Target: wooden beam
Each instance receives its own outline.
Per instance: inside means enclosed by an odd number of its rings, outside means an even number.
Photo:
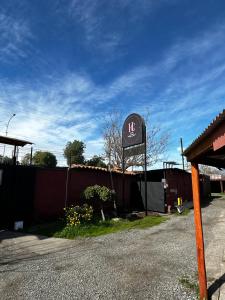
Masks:
[[[199,288],[200,296],[200,300],[207,299],[208,299],[207,288],[206,272],[205,265],[204,244],[202,225],[202,218],[201,214],[200,197],[199,176],[199,172],[198,165],[197,163],[191,163],[192,177],[193,203],[194,201],[194,217],[195,223],[196,241],[197,255],[198,267]]]
[[[195,146],[190,152],[191,153],[186,154],[187,160],[190,161],[197,160],[195,159],[203,155],[211,149],[213,148],[212,143],[213,145],[213,142],[211,138],[209,138],[205,141],[203,141]]]

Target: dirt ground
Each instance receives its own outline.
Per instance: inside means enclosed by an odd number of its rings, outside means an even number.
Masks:
[[[73,240],[40,237],[32,235],[25,235],[4,231],[0,232],[0,295],[2,300],[9,299],[121,299],[169,299],[173,300],[178,299],[197,299],[196,294],[197,273],[193,210],[186,216],[172,216],[167,222],[145,230],[131,230],[99,237]],[[214,276],[219,258],[213,263],[215,253],[211,250],[214,246],[215,235],[221,219],[221,211],[225,211],[225,199],[216,199],[203,208],[203,218],[206,252],[209,257],[209,269],[211,286],[215,280]],[[221,243],[225,245],[225,236]]]

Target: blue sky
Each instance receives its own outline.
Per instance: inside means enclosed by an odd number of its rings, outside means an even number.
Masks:
[[[7,121],[12,113],[16,113],[10,124],[9,135],[34,141],[36,149],[50,150],[56,154],[60,164],[63,164],[62,149],[67,141],[76,139],[83,140],[87,145],[86,156],[102,153],[103,142],[101,129],[104,117],[113,110],[120,110],[124,118],[131,112],[143,113],[150,111],[152,124],[161,126],[163,131],[168,131],[171,136],[167,154],[168,159],[179,160],[179,137],[183,137],[185,146],[189,145],[224,107],[225,91],[225,1],[157,0],[110,0],[41,0],[37,1],[21,0],[1,0],[0,19],[0,134],[4,134]],[[20,154],[26,153],[26,148]]]

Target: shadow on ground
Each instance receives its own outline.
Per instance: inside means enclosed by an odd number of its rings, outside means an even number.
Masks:
[[[208,198],[201,201],[201,207],[203,208],[207,207],[211,205],[214,199],[215,200],[221,198],[222,200],[223,196],[218,194],[215,195],[214,193],[214,195]]]
[[[30,235],[28,233],[18,232],[5,230],[1,230],[0,233],[0,243],[1,243],[5,240],[7,239],[18,238]],[[38,235],[37,237],[39,240],[43,240],[49,238],[45,236]]]
[[[225,273],[217,279],[209,286],[208,290],[208,294],[209,300],[213,298],[212,297],[216,292],[225,282]]]
[[[50,254],[54,254],[68,248],[73,248],[73,244],[65,240],[50,238],[44,236],[27,234],[19,232],[4,231],[0,231],[0,254],[1,252],[0,261],[0,266],[8,265],[13,266],[24,261],[31,261],[42,258]],[[1,273],[6,271],[0,271]]]

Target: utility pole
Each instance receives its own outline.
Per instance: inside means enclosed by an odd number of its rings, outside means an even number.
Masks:
[[[183,143],[182,136],[180,139],[181,151],[182,160],[183,170],[185,169],[184,162],[183,148]]]

